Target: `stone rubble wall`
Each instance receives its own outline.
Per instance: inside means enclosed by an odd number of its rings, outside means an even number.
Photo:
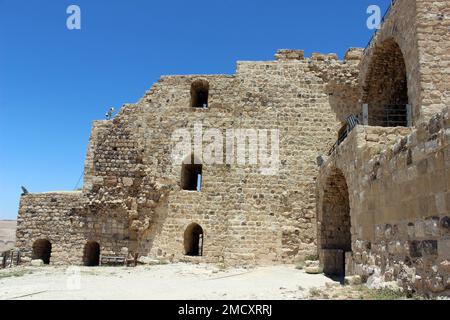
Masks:
[[[21,252],[22,261],[26,262],[33,258],[33,245],[35,241],[42,239],[48,240],[52,245],[52,254],[51,261],[57,263],[63,261],[67,263],[78,263],[81,257],[83,251],[82,230],[84,222],[84,217],[76,214],[76,208],[82,206],[82,192],[61,192],[59,193],[25,194],[21,197],[17,222],[16,241],[16,246]]]

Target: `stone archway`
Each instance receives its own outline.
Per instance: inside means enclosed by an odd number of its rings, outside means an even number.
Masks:
[[[364,81],[363,96],[363,101],[368,105],[368,124],[374,126],[392,127],[401,126],[412,126],[412,112],[409,106],[407,72],[403,54],[399,46],[393,38],[389,38],[375,47],[372,57],[369,63],[368,72]]]
[[[331,173],[327,178],[324,187],[320,220],[319,237],[322,263],[324,268],[324,273],[329,275],[338,276],[345,276],[345,253],[351,251],[351,227],[350,210],[348,189],[345,177],[339,169],[333,169]]]
[[[50,264],[50,260],[51,256],[52,246],[51,242],[46,239],[39,239],[34,242],[33,245],[32,249],[33,249],[32,259],[40,259],[42,260],[44,264]]]
[[[83,259],[83,264],[86,266],[98,266],[100,263],[100,244],[94,241],[90,241],[88,242],[87,242],[84,248]]]
[[[184,245],[185,255],[192,256],[203,256],[203,229],[200,225],[196,223],[191,223],[186,229],[184,233]]]

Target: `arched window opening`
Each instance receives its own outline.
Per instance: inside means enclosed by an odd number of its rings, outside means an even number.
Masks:
[[[192,256],[203,256],[203,230],[200,225],[196,223],[191,223],[186,229],[184,235],[184,243],[185,255]]]
[[[199,162],[195,157],[192,156],[184,161],[182,165],[181,180],[181,187],[183,190],[196,191],[200,192],[201,188],[202,176],[202,166]]]
[[[408,126],[412,126],[412,111],[409,103],[408,96],[407,75],[405,61],[400,48],[393,38],[385,41],[374,49],[373,57],[369,65],[368,75],[365,81],[364,96],[364,100],[367,106],[366,109],[367,115],[362,116],[366,119],[368,125],[385,127]]]
[[[40,239],[40,240],[35,241],[33,245],[33,250],[32,259],[38,259],[42,260],[44,264],[49,264],[50,262],[52,248],[52,244],[48,240],[44,239]]]
[[[205,80],[197,80],[192,83],[191,88],[191,107],[196,108],[204,108],[204,109],[208,108],[209,90],[209,83]]]
[[[83,262],[85,266],[99,266],[100,260],[100,244],[94,241],[90,241],[84,246]]]

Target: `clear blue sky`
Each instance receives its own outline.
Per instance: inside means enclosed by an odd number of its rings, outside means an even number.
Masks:
[[[234,73],[236,60],[272,60],[276,50],[280,48],[305,49],[308,56],[313,51],[326,53],[335,52],[342,58],[348,47],[364,47],[373,32],[366,27],[366,9],[371,4],[379,4],[384,11],[389,0],[319,0],[311,1],[289,0],[206,0],[198,1],[176,0],[155,1],[149,0],[0,0],[0,219],[16,219],[21,184],[31,192],[59,190],[73,190],[82,172],[92,120],[102,119],[110,105],[118,109],[122,104],[136,102],[162,74],[195,74]],[[82,12],[82,30],[69,31],[66,27],[66,8],[71,4],[80,5]]]

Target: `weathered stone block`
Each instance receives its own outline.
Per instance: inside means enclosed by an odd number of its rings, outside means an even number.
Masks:
[[[355,276],[346,276],[344,279],[344,283],[347,285],[358,285],[362,283],[362,279],[361,276],[357,275],[353,275]]]
[[[450,259],[450,239],[440,239],[438,242],[438,255],[440,259]]]
[[[323,272],[323,269],[319,266],[308,266],[310,267],[305,267],[304,270],[306,273],[311,274],[319,274]]]
[[[44,265],[44,264],[43,260],[39,259],[33,259],[35,260],[31,260],[30,265],[34,267],[39,267]]]

